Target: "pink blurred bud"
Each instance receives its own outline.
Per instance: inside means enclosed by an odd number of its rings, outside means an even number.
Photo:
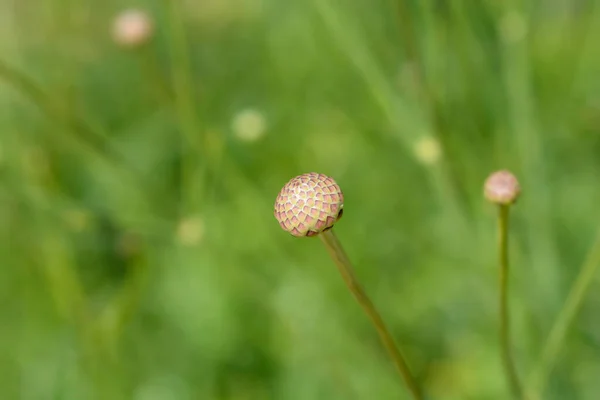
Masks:
[[[149,40],[153,33],[154,29],[154,25],[152,20],[148,14],[142,10],[131,9],[123,11],[116,16],[113,26],[113,37],[116,43],[125,47],[136,47],[144,44]]]

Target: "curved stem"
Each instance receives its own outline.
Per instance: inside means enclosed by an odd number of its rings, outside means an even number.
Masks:
[[[334,261],[346,284],[375,327],[383,344],[388,352],[398,371],[415,400],[422,400],[423,398],[418,385],[404,357],[397,347],[382,318],[354,275],[351,263],[341,244],[331,228],[319,235],[325,245],[330,255]]]
[[[508,249],[509,205],[500,205],[498,218],[499,240],[499,258],[500,274],[499,278],[500,286],[500,297],[499,301],[500,323],[499,332],[503,366],[511,389],[515,398],[519,399],[523,398],[523,394],[511,350],[510,343],[510,332],[508,302],[508,282],[509,272]]]
[[[546,382],[561,348],[569,328],[582,304],[590,284],[594,278],[597,268],[600,263],[600,229],[599,229],[595,240],[586,257],[586,258],[562,308],[553,325],[545,345],[543,349],[539,365],[532,376],[530,389],[538,393],[543,392]]]

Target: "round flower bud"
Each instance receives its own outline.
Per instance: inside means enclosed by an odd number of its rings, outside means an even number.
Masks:
[[[283,229],[296,237],[313,236],[331,228],[342,215],[344,197],[340,188],[333,178],[317,173],[306,173],[290,180],[281,190],[274,204],[274,215]]]
[[[154,27],[153,21],[144,10],[130,9],[122,12],[115,18],[113,25],[113,37],[116,43],[124,47],[134,47],[143,45],[149,40],[153,33]]]
[[[520,194],[520,186],[515,176],[510,172],[506,170],[500,170],[490,175],[485,182],[484,187],[484,196],[489,201],[501,205],[510,205],[516,201]]]

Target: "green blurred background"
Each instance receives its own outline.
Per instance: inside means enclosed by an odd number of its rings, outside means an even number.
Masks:
[[[345,192],[345,217],[335,226],[366,289],[378,306],[431,399],[509,399],[497,343],[496,209],[482,199],[482,182],[491,171],[508,167],[519,177],[524,194],[511,215],[511,314],[516,362],[525,382],[538,364],[545,340],[594,241],[598,217],[600,158],[600,1],[577,1],[233,0],[174,1],[5,0],[0,3],[0,398],[8,399],[262,400],[409,399],[369,322],[351,296],[319,240],[294,238],[281,230],[273,216],[273,203],[280,188],[295,175],[315,170],[333,176]],[[590,286],[549,377],[544,400],[600,399],[600,294],[598,282],[588,279]],[[136,16],[117,21],[118,14],[132,7],[148,14],[150,37],[135,39]]]

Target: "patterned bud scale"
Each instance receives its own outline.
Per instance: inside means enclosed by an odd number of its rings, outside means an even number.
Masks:
[[[277,197],[274,207],[274,214],[280,225],[284,230],[297,237],[314,236],[332,227],[342,214],[344,200],[342,191],[334,179],[323,174],[315,173],[306,173],[290,180],[282,189]]]

